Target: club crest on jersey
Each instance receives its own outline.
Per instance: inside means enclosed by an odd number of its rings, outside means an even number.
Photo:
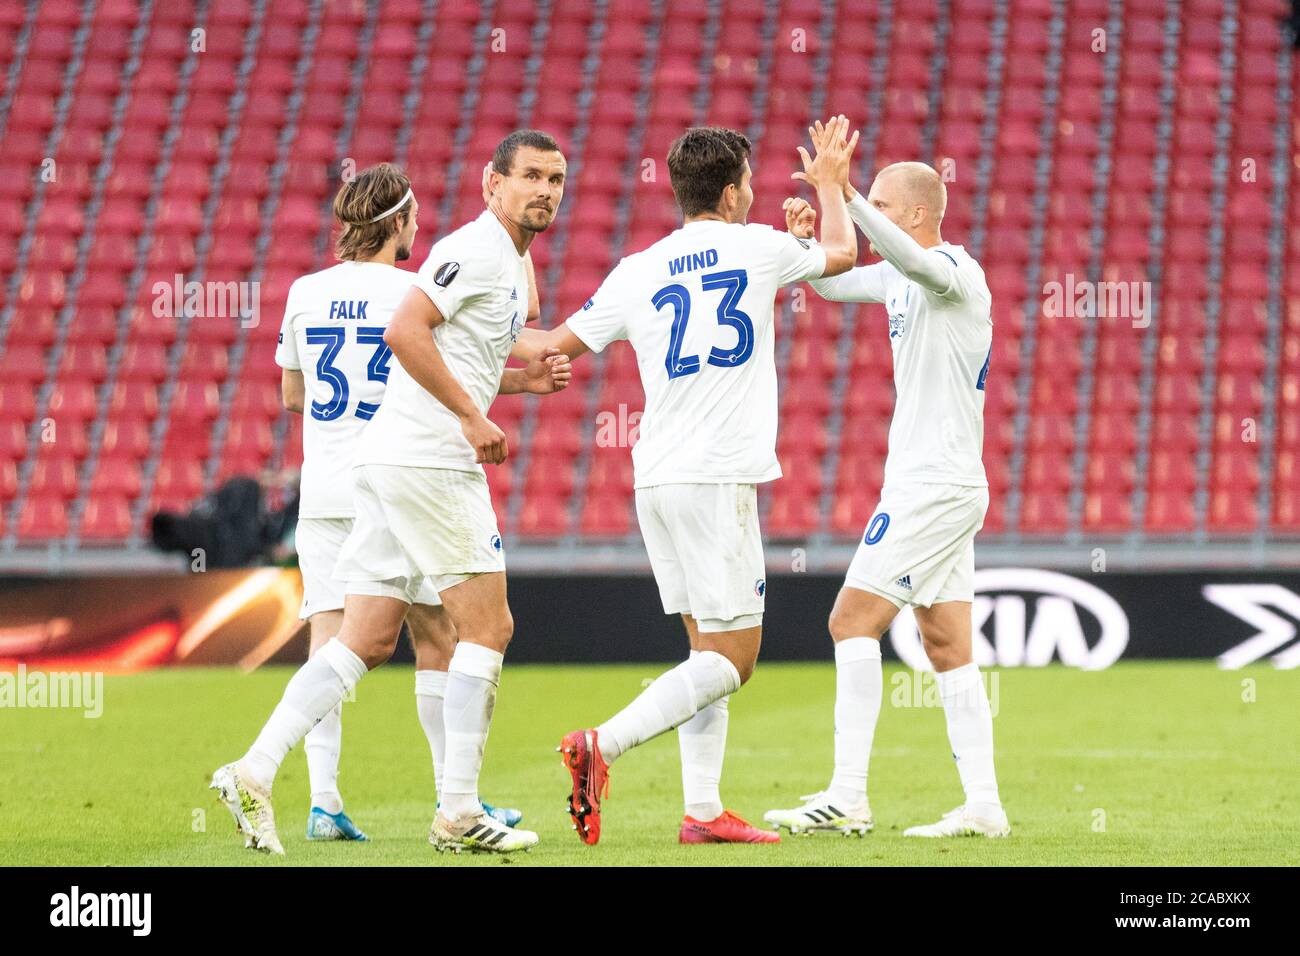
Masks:
[[[889,318],[890,338],[901,338],[906,332],[906,309],[910,301],[910,284],[905,292],[904,311],[895,314],[896,298],[891,299],[888,304]]]
[[[453,261],[441,264],[434,273],[433,280],[436,285],[445,288],[449,286],[458,274],[460,267],[459,263]]]
[[[765,579],[757,579],[754,586],[754,590],[757,597],[764,597],[765,593]]]
[[[517,288],[512,288],[510,299],[513,301],[517,301],[518,299]]]

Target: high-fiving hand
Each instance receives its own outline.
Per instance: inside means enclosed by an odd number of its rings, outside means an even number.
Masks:
[[[824,126],[819,120],[808,130],[816,153],[812,158],[803,146],[797,147],[803,164],[803,171],[792,173],[791,178],[805,182],[815,189],[831,184],[838,185],[842,189],[847,187],[852,157],[861,132],[854,130],[850,138],[848,134],[849,122],[845,116],[841,114],[829,119]]]
[[[816,210],[806,199],[798,197],[789,197],[784,200],[782,209],[785,213],[787,229],[794,236],[801,239],[813,239],[815,234]]]

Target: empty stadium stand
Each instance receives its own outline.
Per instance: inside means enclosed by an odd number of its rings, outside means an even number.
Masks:
[[[533,248],[548,326],[579,308],[620,255],[645,247],[678,224],[664,161],[669,143],[689,124],[730,124],[756,141],[753,219],[775,225],[809,118],[844,111],[865,129],[855,178],[863,189],[884,162],[922,157],[951,176],[946,235],[982,260],[994,297],[995,342],[986,395],[985,461],[992,489],[984,537],[1012,540],[1300,535],[1300,267],[1300,190],[1293,190],[1297,75],[1279,0],[372,0],[33,0],[0,5],[0,536],[4,549],[139,546],[155,510],[185,508],[229,476],[294,466],[301,458],[301,420],[281,411],[274,348],[287,289],[296,276],[331,264],[330,202],[344,164],[397,160],[411,173],[423,210],[413,269],[435,237],[480,212],[480,172],[497,140],[519,124],[546,128],[565,146],[571,176],[559,221]],[[784,479],[764,490],[764,530],[775,540],[858,536],[879,493],[893,391],[883,309],[823,302],[809,291],[785,290],[778,309]],[[632,425],[644,402],[630,349],[619,345],[578,365],[573,388],[545,400],[504,397],[493,407],[515,453],[489,475],[504,533],[534,540],[620,540],[635,534],[629,451],[603,440],[602,415]],[[1153,303],[1145,319],[1088,317],[1045,307],[1049,282],[1149,282]],[[256,310],[176,308],[172,289],[180,283],[257,283]]]

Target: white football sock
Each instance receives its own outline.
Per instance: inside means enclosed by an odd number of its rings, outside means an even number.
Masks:
[[[699,710],[695,715],[678,727],[686,815],[701,821],[710,821],[720,816],[724,809],[720,796],[719,785],[724,759],[729,716],[729,697],[724,696]],[[691,658],[697,657],[699,651],[691,650]]]
[[[242,760],[239,769],[257,785],[269,790],[279,767],[288,752],[316,723],[337,706],[367,672],[366,663],[337,639],[331,639],[296,672],[287,685],[283,696],[252,746]]]
[[[949,740],[966,797],[966,805],[978,813],[1001,807],[994,769],[992,716],[986,690],[977,665],[972,663],[935,675],[946,715]]]
[[[449,820],[454,820],[481,812],[478,790],[478,780],[494,707],[503,659],[503,654],[484,646],[461,641],[457,644],[449,668],[444,708],[446,748],[442,788],[442,811]]]
[[[835,643],[836,677],[836,696],[834,712],[834,737],[835,769],[827,794],[829,801],[848,805],[838,809],[858,808],[867,801],[868,768],[874,733],[880,710],[883,692],[883,684],[880,641],[870,637],[854,637]]]
[[[328,712],[305,737],[304,746],[308,767],[312,805],[333,815],[342,812],[343,802],[338,787],[338,779],[342,732],[341,720],[342,706],[341,702]]]
[[[659,677],[624,709],[597,728],[601,753],[607,763],[612,763],[620,754],[685,722],[703,708],[740,688],[739,672],[726,657],[714,651],[703,651]]]
[[[446,729],[444,717],[444,704],[448,682],[448,672],[432,670],[416,670],[415,675],[415,692],[418,717],[430,747],[435,779],[435,788],[441,788],[442,784],[446,750]]]

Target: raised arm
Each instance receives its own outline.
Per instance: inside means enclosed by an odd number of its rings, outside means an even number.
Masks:
[[[952,288],[956,264],[946,253],[929,251],[873,206],[859,193],[849,187],[852,198],[848,204],[849,214],[870,241],[876,252],[899,271],[928,290],[942,295]]]
[[[827,278],[811,279],[810,284],[821,297],[830,301],[879,303],[884,301],[884,270],[889,267],[881,262],[870,265],[856,267],[842,274]],[[788,232],[797,238],[806,240],[813,238],[817,212],[805,199],[790,196],[783,204]]]
[[[819,123],[809,129],[816,155],[811,157],[803,146],[797,147],[804,166],[803,171],[792,174],[792,178],[804,181],[815,188],[822,213],[822,232],[820,242],[827,258],[823,277],[833,277],[846,272],[854,266],[857,256],[856,236],[844,198],[852,154],[859,137],[858,130],[848,137],[848,120],[842,115],[831,118],[824,127]]]
[[[844,274],[828,278],[810,280],[810,284],[819,296],[830,301],[844,302],[879,303],[884,301],[882,263],[870,265],[857,267]]]

